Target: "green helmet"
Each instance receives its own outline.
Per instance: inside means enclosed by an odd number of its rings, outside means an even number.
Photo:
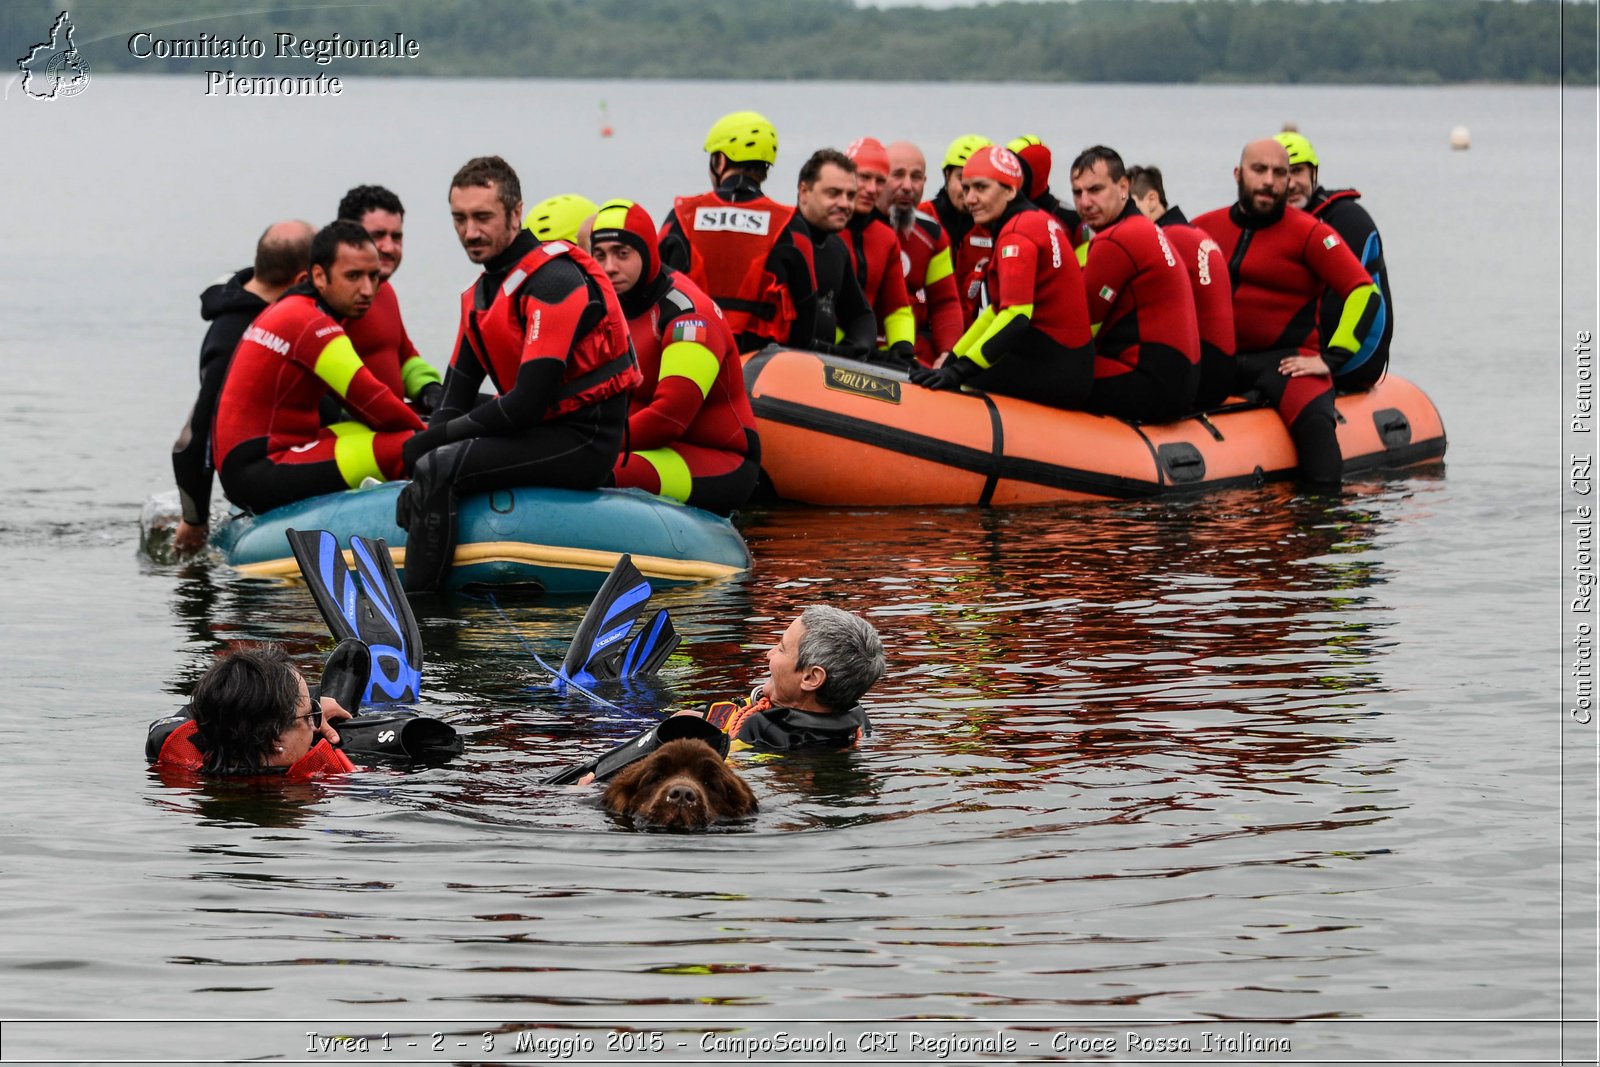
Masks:
[[[586,219],[595,214],[598,208],[594,202],[578,194],[561,194],[542,201],[527,212],[523,221],[524,228],[532,232],[543,241],[560,240],[576,242],[580,226]]]
[[[1284,146],[1287,152],[1290,165],[1308,164],[1314,167],[1320,167],[1320,161],[1314,148],[1307,138],[1297,132],[1286,131],[1276,134],[1274,139]]]
[[[778,137],[774,126],[765,116],[753,111],[740,111],[723,116],[709,129],[703,149],[709,153],[721,153],[735,163],[757,162],[775,164],[778,147]]]
[[[942,167],[946,169],[953,167],[963,167],[976,149],[993,145],[992,140],[977,134],[966,134],[958,137],[949,144]]]

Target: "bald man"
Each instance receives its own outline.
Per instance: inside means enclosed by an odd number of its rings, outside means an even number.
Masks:
[[[200,388],[191,412],[172,449],[172,461],[183,513],[174,536],[174,549],[181,554],[193,553],[206,544],[214,469],[209,447],[216,406],[234,350],[246,329],[259,313],[307,275],[310,245],[315,231],[309,223],[299,220],[283,220],[268,226],[257,242],[254,264],[212,284],[201,295],[201,316],[210,324],[200,350]]]
[[[907,141],[895,141],[888,146],[889,178],[880,196],[879,207],[886,214],[899,239],[915,323],[917,359],[929,367],[951,351],[965,329],[954,276],[950,239],[930,205],[922,203],[927,176],[925,156],[917,146]]]
[[[1342,479],[1342,456],[1336,433],[1333,384],[1324,352],[1343,363],[1383,329],[1382,296],[1354,254],[1331,227],[1288,205],[1289,160],[1284,145],[1269,137],[1247,143],[1234,172],[1238,194],[1235,204],[1201,215],[1194,223],[1215,238],[1229,264],[1234,287],[1233,306],[1237,346],[1235,391],[1253,391],[1273,403],[1297,446],[1300,479],[1315,489],[1337,489]],[[1318,307],[1325,291],[1338,295],[1341,311],[1327,338],[1318,333]]]

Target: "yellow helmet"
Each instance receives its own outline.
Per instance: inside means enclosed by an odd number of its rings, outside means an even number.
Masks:
[[[943,168],[963,167],[975,150],[994,144],[991,140],[978,134],[967,134],[958,137],[949,144],[943,163]]]
[[[778,147],[778,137],[774,126],[765,116],[753,111],[741,111],[722,116],[709,130],[703,148],[708,153],[723,153],[730,161],[738,163],[749,162],[775,163]]]
[[[1320,167],[1320,161],[1314,148],[1309,140],[1297,132],[1286,131],[1276,134],[1274,139],[1284,146],[1287,152],[1290,165],[1309,164],[1314,167]]]
[[[561,194],[542,201],[527,212],[522,225],[542,240],[562,240],[576,242],[581,224],[598,210],[598,206],[590,200],[578,194]]]

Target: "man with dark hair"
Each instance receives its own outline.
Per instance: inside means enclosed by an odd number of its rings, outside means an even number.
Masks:
[[[951,351],[965,328],[955,281],[950,240],[930,206],[922,203],[926,184],[926,161],[919,147],[907,141],[898,141],[888,145],[889,179],[879,204],[895,230],[906,262],[907,287],[911,296],[916,335],[916,358],[929,367]]]
[[[993,142],[979,134],[967,134],[955,138],[948,147],[942,166],[944,185],[925,208],[938,218],[951,243],[954,275],[963,319],[963,329],[969,328],[980,313],[985,278],[993,245],[993,237],[989,230],[974,221],[965,199],[964,166],[978,150],[992,146]]]
[[[768,199],[761,187],[777,157],[777,132],[768,119],[753,111],[729,113],[713,124],[704,143],[713,191],[677,199],[661,228],[659,247],[662,263],[686,274],[723,309],[741,352],[756,351],[773,342],[803,347],[810,342],[816,315],[816,291],[809,236],[795,208]]]
[[[878,207],[879,196],[887,184],[890,165],[887,151],[877,139],[866,137],[851,143],[845,153],[856,163],[857,191],[853,204],[853,212],[841,236],[850,254],[852,271],[876,317],[876,343],[887,348],[887,363],[905,367],[915,362],[915,324],[898,237],[885,214]]]
[[[171,453],[182,513],[173,538],[176,552],[187,555],[203,547],[207,540],[213,475],[212,432],[217,405],[235,348],[247,327],[259,313],[305,276],[313,228],[301,220],[285,220],[268,226],[257,242],[254,264],[208,287],[201,295],[201,317],[211,323],[201,346],[199,366],[200,390]]]
[[[309,280],[292,288],[254,320],[238,344],[218,406],[214,449],[224,489],[235,505],[257,513],[298,500],[361,485],[367,479],[389,480],[402,474],[401,447],[423,423],[363,365],[340,323],[365,314],[379,285],[378,254],[360,225],[343,219],[321,229],[311,241]],[[320,400],[330,395],[360,420],[322,426]]]
[[[1342,454],[1337,436],[1332,382],[1324,354],[1333,354],[1336,362],[1345,363],[1383,330],[1383,296],[1338,234],[1330,226],[1287,206],[1289,161],[1285,147],[1270,137],[1247,143],[1234,174],[1239,193],[1236,204],[1201,215],[1195,222],[1217,241],[1228,261],[1232,282],[1239,390],[1254,390],[1274,404],[1297,448],[1300,477],[1314,488],[1336,489],[1342,481]],[[1336,293],[1341,309],[1327,337],[1318,330],[1318,311],[1325,289]]]
[[[801,346],[862,359],[868,359],[875,343],[876,321],[851,265],[849,252],[840,235],[852,216],[856,189],[855,164],[847,155],[829,147],[815,151],[800,169],[797,187],[798,214],[807,230],[816,289],[815,333]]]
[[[1199,376],[1200,345],[1194,302],[1187,272],[1161,230],[1130,202],[1128,181],[1121,155],[1106,146],[1095,146],[1082,152],[1071,165],[1071,184],[1078,213],[1094,231],[1084,265],[1083,280],[1096,342],[1094,377],[1088,410],[1136,421],[1169,422],[1178,418],[1192,407]]]
[[[712,704],[703,715],[732,738],[734,750],[789,751],[802,748],[847,747],[872,728],[860,701],[885,672],[885,657],[881,638],[871,623],[859,615],[821,604],[806,607],[767,653],[768,676],[745,700]]]
[[[1384,258],[1381,235],[1369,213],[1358,203],[1360,191],[1350,188],[1329,191],[1319,184],[1320,157],[1308,139],[1296,132],[1283,132],[1274,136],[1290,154],[1289,206],[1305,211],[1332,227],[1356,256],[1383,296],[1384,321],[1382,331],[1342,364],[1336,359],[1327,362],[1339,389],[1352,391],[1368,389],[1379,380],[1387,369],[1394,326],[1394,309],[1388,269]],[[1337,296],[1326,292],[1319,308],[1319,329],[1329,331],[1341,312]]]
[[[528,486],[593,489],[605,484],[621,451],[631,392],[642,380],[616,293],[603,272],[585,252],[566,241],[542,242],[522,225],[521,185],[513,168],[498,156],[471,159],[453,177],[448,197],[453,224],[467,258],[485,270],[462,295],[461,321],[441,401],[426,430],[406,445],[403,464],[413,479],[398,501],[396,521],[408,530],[405,575],[407,592],[437,589],[454,556],[456,504],[459,494]],[[499,394],[481,403],[478,388],[487,376]]]
[[[1179,207],[1168,205],[1162,173],[1154,166],[1133,166],[1128,169],[1130,197],[1142,214],[1160,227],[1183,263],[1190,279],[1200,340],[1200,372],[1194,405],[1202,411],[1224,403],[1233,389],[1236,372],[1234,360],[1235,344],[1231,284],[1226,260],[1216,241],[1188,220]]]
[[[421,357],[406,332],[391,279],[403,260],[404,207],[398,197],[384,186],[362,185],[350,189],[340,201],[337,218],[358,222],[373,240],[380,260],[380,286],[368,313],[346,325],[348,335],[367,368],[402,399],[410,399],[424,415],[433,409],[441,392],[439,372]]]

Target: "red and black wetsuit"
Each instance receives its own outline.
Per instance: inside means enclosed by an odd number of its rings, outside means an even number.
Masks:
[[[816,288],[807,226],[793,206],[779,204],[764,195],[758,183],[745,174],[734,173],[713,192],[679,198],[661,226],[658,243],[661,262],[687,275],[722,308],[741,352],[756,351],[773,342],[803,347],[809,342],[816,317]]]
[[[629,394],[641,381],[626,322],[609,281],[585,252],[563,241],[543,242],[524,229],[504,251],[486,263],[483,275],[462,294],[461,324],[440,405],[417,444],[412,485],[401,495],[396,520],[409,530],[405,576],[408,590],[434,588],[453,558],[455,501],[460,494],[529,486],[593,489],[606,484],[623,442]],[[488,377],[499,394],[479,404],[478,386]]]
[[[361,318],[346,323],[346,332],[366,367],[401,399],[415,399],[425,386],[441,381],[436,369],[422,359],[406,332],[395,291],[387,280],[379,285],[371,306]]]
[[[188,418],[172,448],[172,461],[184,521],[197,527],[208,524],[213,480],[212,430],[218,402],[234,351],[246,328],[269,304],[243,286],[253,278],[253,268],[246,268],[208,287],[201,295],[201,315],[210,325],[203,341],[199,361],[200,388]]]
[[[1382,294],[1384,319],[1381,335],[1341,364],[1329,359],[1337,389],[1348,391],[1367,390],[1382,377],[1387,369],[1394,326],[1394,304],[1380,235],[1369,213],[1357,201],[1361,195],[1355,188],[1330,191],[1318,186],[1309,199],[1307,211],[1333,228],[1357,257]],[[1331,330],[1343,310],[1337,295],[1330,292],[1325,294],[1319,313],[1319,329]]]
[[[256,513],[309,497],[359,486],[366,478],[393,479],[402,475],[401,446],[423,425],[415,414],[364,367],[339,322],[308,283],[292,289],[258,316],[246,330],[234,354],[218,406],[213,446],[225,493],[240,507]],[[331,394],[361,421],[322,426],[320,400]]]
[[[1353,354],[1382,328],[1382,297],[1354,255],[1330,227],[1294,207],[1266,216],[1253,215],[1237,205],[1207,213],[1194,221],[1217,241],[1227,258],[1233,291],[1239,390],[1257,390],[1274,404],[1296,443],[1302,477],[1316,484],[1336,484],[1342,479],[1342,458],[1336,434],[1332,379],[1327,375],[1284,376],[1277,368],[1281,359],[1291,355]],[[1335,332],[1326,341],[1318,335],[1318,311],[1325,290],[1333,290],[1344,304]]]
[[[683,275],[664,267],[651,280],[642,280],[621,297],[644,381],[631,395],[626,450],[612,471],[617,486],[638,488],[725,515],[746,501],[755,488],[760,468],[760,447],[737,348],[718,306]]]
[[[1200,339],[1200,373],[1194,405],[1202,411],[1222,404],[1233,390],[1236,377],[1232,291],[1225,257],[1216,241],[1207,233],[1188,221],[1183,212],[1175,206],[1168,209],[1156,222],[1184,264],[1190,279]]]
[[[955,281],[950,241],[936,217],[920,208],[915,211],[910,226],[898,234],[911,296],[916,329],[916,351],[919,361],[930,366],[942,355],[952,350],[965,327]]]
[[[904,264],[902,260],[899,237],[883,213],[874,208],[871,212],[854,214],[840,236],[850,253],[852,270],[876,316],[878,338],[888,348],[902,343],[914,350],[916,331]]]
[[[987,306],[956,345],[955,354],[980,368],[967,382],[975,388],[1063,408],[1081,408],[1088,402],[1093,377],[1094,347],[1082,276],[1069,236],[1056,218],[1017,196],[995,223],[994,253],[985,275]]]
[[[956,208],[945,190],[941,189],[933,199],[919,206],[919,210],[935,215],[944,229],[952,247],[952,270],[962,314],[963,330],[971,326],[982,308],[984,280],[993,246],[992,236],[987,229],[977,225],[969,214]]]
[[[1087,409],[1131,420],[1166,422],[1180,418],[1192,405],[1199,375],[1200,343],[1188,273],[1162,231],[1129,200],[1120,216],[1092,237],[1083,274],[1091,322],[1097,325],[1094,383]]]

